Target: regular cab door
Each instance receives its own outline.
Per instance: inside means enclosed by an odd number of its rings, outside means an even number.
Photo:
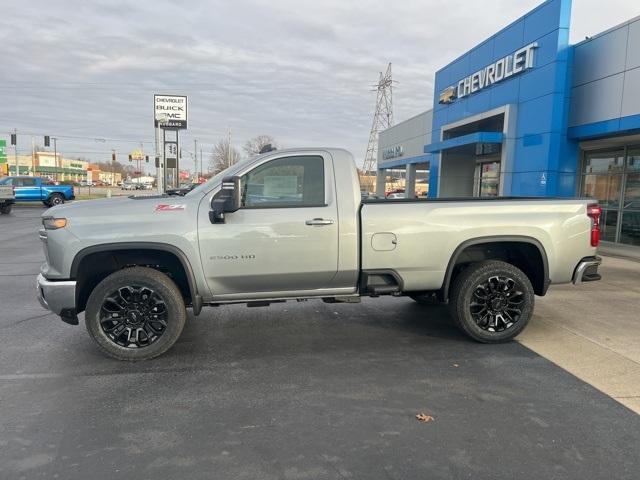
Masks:
[[[338,220],[331,159],[327,154],[288,156],[272,159],[256,166],[241,176],[241,208],[236,212],[226,214],[225,223],[212,224],[201,210],[199,217],[199,238],[203,267],[210,289],[215,297],[249,293],[261,293],[268,298],[269,293],[321,289],[329,288],[337,272],[338,252]]]

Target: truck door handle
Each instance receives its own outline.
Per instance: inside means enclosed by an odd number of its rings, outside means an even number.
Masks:
[[[334,223],[334,221],[330,219],[317,218],[313,218],[315,219],[307,220],[305,223],[306,225],[311,226],[323,226],[330,225]]]

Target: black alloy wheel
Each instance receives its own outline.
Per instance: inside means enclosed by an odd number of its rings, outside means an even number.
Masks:
[[[524,292],[518,289],[515,280],[507,276],[493,276],[478,285],[473,293],[469,307],[472,318],[480,328],[489,332],[501,332],[514,326],[519,320],[522,314],[522,305],[524,301]]]
[[[122,269],[109,275],[95,287],[88,298],[85,313],[85,321],[88,333],[103,351],[116,359],[130,361],[146,360],[159,356],[173,346],[181,334],[187,317],[183,294],[173,280],[163,273],[152,268],[135,266]]]
[[[144,286],[134,285],[125,285],[107,295],[102,304],[100,312],[100,324],[103,331],[115,344],[127,348],[139,348],[149,346],[160,338],[166,330],[168,317],[167,307],[162,297],[152,289]]]
[[[531,281],[523,271],[511,264],[497,260],[487,260],[468,265],[453,281],[449,303],[450,312],[456,326],[472,339],[485,343],[498,343],[512,340],[525,328],[533,314],[535,296]]]

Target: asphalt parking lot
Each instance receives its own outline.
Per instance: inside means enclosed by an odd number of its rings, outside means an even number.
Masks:
[[[130,364],[105,358],[92,343],[83,327],[66,325],[40,307],[34,295],[35,276],[43,257],[36,231],[42,209],[17,207],[12,215],[0,218],[0,478],[185,479],[437,478],[450,479],[637,479],[640,471],[640,416],[576,376],[518,342],[502,345],[481,345],[467,340],[450,325],[444,307],[422,307],[407,299],[365,299],[362,305],[338,305],[315,302],[278,304],[268,308],[219,307],[190,318],[179,342],[167,354],[151,362]],[[575,322],[570,309],[560,309],[556,319],[548,303],[542,305],[541,322]],[[540,325],[528,339],[538,351],[545,346]],[[425,424],[414,417],[421,412],[434,418]]]

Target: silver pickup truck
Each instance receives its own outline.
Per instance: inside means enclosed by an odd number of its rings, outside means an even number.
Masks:
[[[154,196],[98,200],[54,207],[44,212],[40,232],[46,257],[36,284],[40,303],[71,324],[78,324],[78,314],[84,311],[88,332],[105,353],[121,360],[142,360],[160,355],[173,345],[183,329],[189,306],[197,316],[204,306],[237,303],[258,306],[294,299],[319,299],[329,302],[358,302],[362,296],[407,296],[421,303],[448,302],[454,323],[472,339],[489,343],[508,341],[524,329],[532,315],[535,295],[544,295],[550,285],[598,280],[599,206],[587,199],[433,199],[361,200],[358,175],[352,156],[342,149],[317,148],[271,152],[236,164],[182,197]]]
[[[10,214],[13,206],[15,202],[15,195],[14,188],[9,185],[0,185],[0,214]]]

